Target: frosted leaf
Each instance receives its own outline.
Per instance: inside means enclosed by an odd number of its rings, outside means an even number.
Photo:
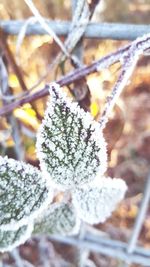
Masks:
[[[75,234],[79,232],[80,222],[79,218],[76,216],[76,212],[72,204],[60,203],[54,203],[56,204],[52,204],[46,212],[45,211],[42,218],[42,216],[38,218],[35,222],[34,233],[37,234],[47,233],[48,234],[60,234],[64,235]]]
[[[52,192],[47,190],[45,180],[42,178],[41,173],[38,169],[28,164],[14,160],[15,159],[8,159],[7,157],[3,158],[0,155],[0,230],[12,230],[10,229],[17,230],[21,226],[27,224],[30,219],[32,219],[45,209],[52,199]]]
[[[30,225],[26,225],[19,228],[18,230],[14,231],[11,230],[5,231],[6,230],[2,231],[0,229],[0,252],[6,252],[10,251],[16,247],[22,244],[29,238],[30,238],[33,228],[33,224],[31,222]]]
[[[93,119],[91,115],[83,110],[75,103],[74,103],[63,93],[58,85],[54,83],[50,87],[51,100],[48,104],[44,119],[40,128],[37,138],[37,151],[40,161],[42,171],[46,174],[54,185],[62,189],[69,189],[75,186],[91,182],[97,173],[103,174],[105,172],[107,163],[106,146],[99,124],[95,121]]]
[[[84,221],[89,223],[91,224],[95,224],[104,222],[111,214],[115,209],[117,205],[123,198],[125,194],[127,187],[125,183],[122,179],[115,179],[117,178],[112,179],[108,177],[109,178],[101,178],[94,183],[90,186],[84,186],[77,189],[72,193],[73,201],[73,203],[77,211],[78,216]]]

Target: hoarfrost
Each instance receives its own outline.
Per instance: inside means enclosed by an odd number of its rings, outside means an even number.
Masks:
[[[54,83],[50,87],[51,101],[49,101],[45,116],[37,136],[37,151],[40,161],[42,171],[47,174],[55,187],[62,189],[70,189],[76,186],[84,184],[93,180],[98,171],[101,176],[106,171],[107,162],[106,145],[99,124],[95,121],[89,113],[84,112],[77,104],[72,102],[61,90],[58,84]]]
[[[72,204],[68,204],[61,202],[63,203],[58,203],[52,204],[46,212],[35,221],[34,233],[37,234],[47,233],[48,234],[60,234],[65,235],[76,234],[79,232],[80,224],[80,219],[77,217],[75,209]]]
[[[90,185],[83,186],[79,188],[78,188],[72,192],[73,202],[74,205],[77,211],[79,218],[88,223],[92,224],[103,223],[111,214],[115,209],[117,205],[123,198],[127,189],[127,187],[125,183],[122,179],[115,179],[117,178],[111,179],[110,177],[104,178],[101,177],[98,181],[98,179]]]
[[[17,230],[21,226],[27,224],[29,220],[31,220],[34,218],[48,206],[52,199],[53,195],[52,191],[48,190],[46,187],[46,183],[39,170],[36,168],[28,164],[4,157],[4,158],[0,156],[0,230]]]
[[[31,235],[33,229],[33,225],[31,222],[30,225],[25,225],[18,229],[19,230],[14,231],[10,230],[11,231],[1,231],[0,229],[0,252],[6,252],[10,251],[16,247],[24,243]]]

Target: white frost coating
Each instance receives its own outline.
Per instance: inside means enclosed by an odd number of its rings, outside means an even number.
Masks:
[[[78,185],[87,183],[93,180],[97,173],[103,175],[107,167],[107,161],[106,144],[98,122],[94,121],[90,114],[82,109],[62,92],[58,84],[54,83],[50,85],[50,90],[51,98],[48,104],[44,119],[40,127],[37,137],[37,153],[40,161],[41,169],[49,178],[54,186],[64,190],[73,188]]]
[[[88,223],[92,224],[103,223],[111,214],[115,209],[117,205],[124,197],[125,193],[127,189],[126,183],[121,179],[114,178],[114,179],[113,179],[109,177],[105,178],[99,178],[99,180],[95,180],[91,186],[86,185],[78,188],[72,192],[73,203],[77,211],[79,218]]]
[[[0,230],[6,231],[9,230],[16,230],[20,227],[27,224],[41,213],[45,209],[52,200],[53,196],[53,191],[46,188],[46,181],[42,176],[40,171],[36,168],[28,164],[4,157],[4,158],[0,156]]]
[[[32,233],[33,229],[33,223],[30,222],[30,224],[22,227],[15,231],[1,231],[0,229],[0,252],[8,252],[12,250],[16,247],[20,245],[25,243],[30,237]]]
[[[102,68],[110,66],[111,64],[119,60],[122,64],[122,69],[117,81],[114,86],[110,95],[107,99],[104,109],[104,110],[100,119],[100,126],[102,130],[105,126],[108,120],[108,118],[111,113],[113,108],[117,101],[117,100],[123,89],[127,84],[129,79],[132,74],[140,55],[144,53],[144,49],[145,50],[150,48],[150,34],[146,34],[143,36],[138,38],[129,45],[131,46],[126,47],[127,49],[121,51],[121,50],[116,53],[114,53],[107,57],[106,55],[105,59],[101,60],[97,66],[97,71],[100,71]]]
[[[129,48],[127,50],[121,51],[118,50],[118,53],[114,53],[106,59],[102,61],[98,64],[97,65],[97,71],[101,71],[102,69],[107,68],[115,62],[119,60],[120,61],[122,61],[122,57],[123,59],[125,56],[130,54],[130,56],[132,52],[133,54],[133,59],[136,55],[138,57],[140,55],[144,53],[144,51],[150,48],[150,34],[148,33],[149,34],[145,34],[141,37],[139,37],[131,43]]]
[[[44,233],[49,234],[56,234],[69,235],[73,235],[78,233],[80,228],[80,220],[77,216],[76,211],[73,205],[69,203],[66,203],[62,202],[60,203],[55,203],[49,206],[49,208],[43,213],[43,217],[42,215],[35,220],[35,223],[34,230],[33,234],[40,234]]]

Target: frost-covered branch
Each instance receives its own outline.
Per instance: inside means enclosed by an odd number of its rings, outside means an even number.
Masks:
[[[101,128],[104,128],[108,120],[108,118],[116,102],[122,91],[126,85],[133,72],[140,55],[142,55],[143,54],[145,50],[150,48],[150,34],[146,35],[144,35],[144,36],[134,41],[128,50],[125,54],[120,60],[122,64],[122,67],[121,72],[114,86],[110,95],[107,99],[106,104],[104,108],[104,110],[100,119],[100,124]],[[98,66],[98,70],[101,70],[101,65],[100,68]]]
[[[68,85],[78,80],[83,78],[92,73],[97,72],[97,68],[102,69],[107,68],[113,64],[119,61],[121,57],[123,57],[128,49],[129,49],[130,45],[128,45],[120,49],[115,52],[111,53],[99,60],[95,62],[88,66],[84,66],[79,68],[68,74],[56,81],[60,86]],[[26,103],[31,102],[38,99],[43,97],[49,94],[48,89],[49,87],[46,85],[45,87],[37,92],[30,94],[30,91],[23,96],[23,97],[0,109],[0,114],[1,116],[7,114],[16,108]]]
[[[121,92],[127,81],[131,75],[133,71],[139,56],[144,53],[144,51],[150,48],[150,34],[147,34],[140,38],[139,38],[132,43],[120,49],[115,52],[110,54],[95,62],[88,66],[84,66],[59,79],[57,82],[60,86],[68,85],[82,78],[87,76],[88,74],[96,72],[108,67],[115,63],[124,59],[122,70],[117,82],[114,87],[111,95],[108,99],[108,103],[107,110],[104,111],[101,123],[102,128],[105,120],[104,117],[109,114],[111,110],[114,105],[117,98]],[[14,109],[26,103],[31,102],[47,95],[48,95],[48,88],[47,84],[44,88],[35,93],[31,94],[27,94],[22,98],[0,109],[0,116],[4,115],[10,112]],[[127,70],[129,66],[130,70]],[[111,109],[110,107],[111,104]]]

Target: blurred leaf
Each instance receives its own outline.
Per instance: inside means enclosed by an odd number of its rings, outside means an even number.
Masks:
[[[48,210],[44,212],[43,217],[39,218],[35,221],[34,232],[36,234],[43,234],[41,233],[50,234],[63,234],[67,235],[72,234],[77,234],[79,230],[80,222],[79,218],[77,218],[75,209],[74,208],[71,204],[60,203],[56,203],[49,206]]]
[[[15,74],[11,73],[10,75],[9,73],[9,86],[13,88],[16,87],[20,87],[20,86],[17,76]]]
[[[98,115],[99,111],[99,106],[97,102],[92,102],[90,108],[91,113],[93,117],[96,117]]]
[[[104,130],[104,135],[108,144],[108,152],[110,153],[121,136],[124,128],[125,120],[124,114],[122,110],[119,106],[116,105],[115,110],[115,115],[112,119],[111,118],[107,124],[105,129]]]
[[[23,123],[31,127],[32,129],[37,130],[39,128],[39,124],[38,120],[35,115],[35,111],[31,108],[23,109],[25,108],[18,108],[14,110],[14,116],[18,119]]]

